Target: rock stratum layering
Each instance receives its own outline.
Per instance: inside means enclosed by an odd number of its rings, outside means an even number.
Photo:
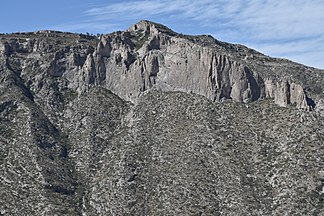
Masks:
[[[190,36],[176,33],[165,26],[147,21],[142,21],[125,30],[98,37],[52,31],[43,31],[0,35],[0,215],[219,215],[324,215],[324,71],[281,59],[271,58],[244,46],[225,43],[206,35]]]

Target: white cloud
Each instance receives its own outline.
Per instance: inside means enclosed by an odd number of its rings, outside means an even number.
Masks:
[[[321,24],[324,19],[324,2],[320,3],[319,1],[300,1],[298,0],[293,2],[288,0],[283,0],[279,1],[266,1],[262,4],[258,3],[252,3],[245,9],[236,16],[239,18],[238,22],[244,26],[250,27],[252,31],[256,32],[259,39],[288,39],[322,35],[324,32],[324,26]]]
[[[132,23],[142,19],[146,19],[158,21],[168,25],[172,24],[173,27],[185,25],[192,29],[190,32],[195,32],[201,34],[207,32],[197,32],[199,28],[206,29],[218,38],[231,42],[240,43],[250,46],[267,54],[277,56],[291,58],[305,64],[324,68],[324,58],[323,54],[324,46],[324,27],[323,23],[324,19],[324,1],[320,0],[310,0],[308,1],[296,0],[202,0],[198,1],[194,0],[139,0],[135,1],[123,1],[116,3],[108,4],[103,7],[94,7],[84,12],[84,15],[89,18],[89,25],[93,29],[97,22],[97,30],[105,30],[113,28],[113,25],[105,26],[104,22],[115,23],[117,27],[119,23]]]

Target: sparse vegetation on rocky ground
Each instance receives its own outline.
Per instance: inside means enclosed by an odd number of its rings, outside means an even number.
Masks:
[[[324,135],[323,94],[324,72],[285,60],[271,58],[241,45],[234,45],[218,41],[209,36],[189,36],[178,34],[159,24],[142,21],[124,32],[117,32],[97,38],[93,36],[49,31],[32,33],[0,35],[0,215],[324,215],[324,179]]]

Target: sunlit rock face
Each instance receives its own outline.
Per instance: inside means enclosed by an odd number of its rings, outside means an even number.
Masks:
[[[288,60],[271,58],[244,46],[221,42],[207,35],[193,36],[179,34],[162,25],[147,21],[142,21],[125,30],[97,37],[52,31],[0,35],[0,215],[320,215],[324,214],[323,199],[324,176],[323,165],[324,120],[323,71],[298,64]]]

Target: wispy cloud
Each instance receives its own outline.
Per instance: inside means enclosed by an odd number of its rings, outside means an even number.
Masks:
[[[194,33],[198,34],[207,33],[212,33],[216,38],[231,42],[244,44],[271,55],[290,58],[305,64],[317,67],[324,68],[324,27],[323,23],[324,19],[324,2],[321,0],[311,0],[307,1],[301,0],[217,0],[202,0],[198,1],[190,0],[139,0],[135,1],[122,1],[90,8],[82,13],[87,18],[90,27],[103,32],[106,30],[129,25],[142,19],[147,19],[160,22],[184,33]],[[105,22],[110,23],[108,27]]]

